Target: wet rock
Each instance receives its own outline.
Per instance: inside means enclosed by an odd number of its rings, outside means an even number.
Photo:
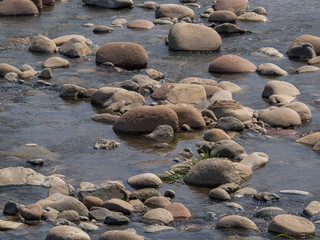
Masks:
[[[91,49],[87,46],[87,44],[80,40],[76,38],[71,38],[71,39],[63,44],[59,49],[59,51],[60,53],[69,57],[75,58],[76,57],[83,57],[92,53]]]
[[[98,230],[99,228],[99,227],[91,223],[81,222],[79,225],[79,226],[82,230],[86,232]]]
[[[221,117],[218,121],[214,128],[217,128],[222,129],[226,131],[234,131],[239,132],[243,131],[245,127],[243,123],[238,119],[233,117]]]
[[[203,78],[195,77],[190,77],[182,79],[179,83],[186,84],[198,84],[203,86],[206,85],[215,86],[217,85],[217,81],[212,79]]]
[[[311,35],[302,35],[293,40],[293,41],[289,48],[289,49],[293,47],[294,46],[305,43],[310,43],[313,47],[315,51],[315,52],[318,56],[320,53],[320,37],[315,36]]]
[[[243,21],[258,22],[264,22],[268,20],[266,16],[258,14],[254,12],[248,12],[246,13],[245,13],[237,17],[237,20]]]
[[[25,224],[18,222],[8,221],[0,219],[0,231],[6,231],[16,229],[21,227]]]
[[[162,141],[166,142],[167,141],[171,141],[173,139],[174,135],[174,131],[172,127],[168,125],[160,125],[156,127],[154,131],[147,135],[147,137],[151,138],[157,141]]]
[[[19,77],[17,73],[13,72],[8,72],[10,73],[6,73],[4,76],[4,79],[8,81],[9,82],[14,83],[18,82]]]
[[[86,240],[90,240],[90,236],[86,233],[80,229],[76,227],[70,226],[56,226],[49,231],[46,237],[46,240],[58,240],[56,239],[63,240],[79,240],[77,239]]]
[[[14,72],[15,73],[19,75],[23,74],[22,73],[19,69],[13,66],[6,63],[0,63],[0,77],[2,77],[6,75],[8,73]]]
[[[133,29],[146,29],[148,30],[153,28],[154,26],[155,25],[151,22],[147,20],[135,20],[128,23],[127,27]]]
[[[201,113],[203,117],[207,117],[213,120],[213,121],[217,121],[217,117],[214,115],[213,111],[206,109],[204,109]]]
[[[97,34],[102,33],[109,33],[114,31],[115,30],[111,27],[102,25],[100,25],[96,26],[93,30],[93,32]]]
[[[223,129],[217,129],[213,128],[215,129],[210,129],[205,133],[203,138],[208,141],[213,142],[217,142],[221,140],[229,140],[231,139],[230,136],[225,133]]]
[[[159,80],[164,78],[165,77],[164,74],[156,70],[151,68],[147,68],[146,70],[145,68],[145,71],[150,78],[155,80]]]
[[[193,104],[198,104],[198,103],[206,100],[206,93],[203,87],[199,85],[191,84],[178,84],[175,83],[171,84],[165,84],[159,88],[154,91],[152,95],[152,98],[158,100],[167,100],[171,103],[176,104],[180,103]]]
[[[131,91],[139,92],[140,90],[140,86],[136,83],[130,80],[126,80],[126,81],[119,82],[115,82],[108,85],[108,87],[121,88]]]
[[[262,93],[262,97],[265,98],[269,98],[270,96],[275,94],[292,96],[296,96],[300,95],[300,92],[295,86],[288,82],[282,81],[272,80],[267,82]]]
[[[92,207],[90,210],[89,214],[89,218],[92,219],[97,220],[95,221],[99,221],[101,222],[105,220],[106,216],[108,216],[109,215],[111,211],[105,208],[99,207]]]
[[[182,125],[186,124],[192,128],[195,129],[201,129],[205,127],[205,125],[206,125],[200,112],[197,111],[194,107],[183,104],[180,104],[176,105],[169,105],[167,106],[174,110],[178,117],[179,125],[179,127],[182,127]]]
[[[146,200],[144,203],[147,207],[154,208],[165,208],[168,204],[169,206],[170,202],[167,197],[157,196],[153,197],[152,197]]]
[[[53,224],[55,226],[68,226],[77,227],[77,226],[76,224],[69,221],[65,219],[58,219],[54,221]]]
[[[269,159],[268,155],[262,152],[255,152],[248,155],[248,156],[243,159],[240,163],[247,166],[253,170],[260,168],[265,165],[269,160]]]
[[[80,217],[79,213],[73,210],[65,210],[67,211],[63,211],[57,215],[58,220],[59,219],[63,219],[67,220],[71,222],[76,222],[80,221]]]
[[[192,216],[190,212],[183,204],[178,202],[174,202],[166,206],[165,209],[169,211],[172,215],[174,219],[191,219],[192,217]]]
[[[234,165],[230,160],[224,159],[218,159],[212,158],[201,161],[193,167],[190,170],[184,179],[185,183],[190,185],[208,187],[217,187],[223,184],[232,182],[236,183],[240,183],[240,177],[238,172]]]
[[[232,82],[228,81],[220,81],[217,85],[217,87],[221,88],[221,89],[230,91],[233,94],[240,92],[242,89],[236,84]]]
[[[297,126],[301,125],[301,119],[299,114],[295,111],[289,108],[283,107],[282,108],[270,107],[260,112],[259,116],[259,120],[263,121],[264,123],[268,124],[273,127],[277,127],[288,128],[293,126]]]
[[[48,5],[52,6],[55,5],[55,0],[42,0],[43,5]]]
[[[313,151],[320,151],[320,142],[316,143],[313,147]]]
[[[280,190],[279,192],[283,194],[287,194],[298,195],[305,196],[310,195],[310,193],[305,191],[297,190]]]
[[[100,236],[99,240],[113,240],[117,239],[122,240],[141,240],[145,239],[141,236],[137,235],[134,233],[127,231],[111,230],[113,231],[108,231],[104,233]]]
[[[267,16],[267,12],[265,8],[261,7],[257,7],[255,8],[251,11],[261,15]]]
[[[159,188],[163,183],[160,178],[156,175],[152,173],[144,173],[142,174],[136,175],[129,178],[127,181],[130,186],[136,188]]]
[[[55,42],[56,46],[60,46],[67,42],[73,38],[75,38],[84,43],[88,44],[92,44],[92,41],[89,39],[88,39],[81,35],[75,34],[69,34],[71,35],[67,35],[61,36],[53,39],[51,39]]]
[[[70,63],[67,60],[60,57],[50,57],[52,58],[48,58],[43,64],[43,67],[46,68],[64,68],[69,67]]]
[[[242,34],[247,32],[247,30],[239,27],[231,23],[224,23],[219,25],[215,28],[215,30],[216,32],[224,34],[233,34],[237,33],[238,34]]]
[[[148,199],[152,197],[159,196],[160,196],[160,194],[156,189],[152,188],[145,188],[138,190],[130,194],[130,200],[134,199],[138,199],[144,202]]]
[[[173,110],[168,107],[164,106],[140,106],[142,107],[137,107],[129,111],[124,114],[114,123],[113,127],[114,131],[120,132],[124,132],[134,134],[145,133],[152,132],[157,126],[162,125],[167,125],[171,126],[175,130],[178,126],[178,119],[177,114]]]
[[[301,73],[305,73],[319,71],[320,68],[315,66],[312,66],[307,65],[300,67],[295,71],[300,74]]]
[[[308,64],[313,65],[317,67],[320,67],[320,56],[316,57],[313,58],[308,60]]]
[[[249,229],[260,232],[260,231],[256,225],[253,221],[245,217],[240,216],[236,215],[228,215],[230,216],[225,216],[220,219],[219,220],[216,226],[216,228],[236,228]]]
[[[146,102],[143,96],[135,92],[126,90],[125,89],[109,87],[104,87],[99,89],[95,92],[95,93],[91,95],[91,102],[92,104],[96,104],[103,107],[104,108],[108,108],[114,111],[118,111],[123,107],[129,105],[133,103],[138,103],[142,105]]]
[[[103,139],[101,140],[100,140],[95,144],[94,148],[97,149],[101,149],[110,150],[115,149],[120,146],[120,143],[115,141],[116,140]]]
[[[173,50],[184,51],[218,51],[221,47],[221,39],[219,35],[216,31],[211,28],[197,24],[193,24],[181,22],[174,25],[169,32],[168,38],[169,42],[169,49]]]
[[[223,189],[219,187],[220,188],[215,188],[211,190],[210,191],[208,195],[210,198],[218,200],[225,201],[230,200],[231,198],[227,191],[226,191]]]
[[[235,197],[242,197],[246,195],[253,195],[257,194],[257,191],[256,190],[252,188],[247,187],[245,188],[240,189],[235,192]]]
[[[117,0],[113,1],[97,0],[81,0],[86,4],[98,7],[103,7],[112,9],[123,8],[129,8],[133,7],[133,1],[131,0]]]
[[[320,202],[316,201],[313,201],[309,203],[307,207],[303,210],[303,213],[310,217],[314,216],[320,213]]]
[[[96,62],[99,63],[109,62],[113,63],[117,67],[121,67],[128,70],[142,69],[147,67],[148,61],[148,55],[145,49],[140,45],[135,43],[129,42],[114,42],[110,43],[107,43],[103,45],[97,50],[96,55]]]
[[[110,211],[107,215],[104,220],[104,223],[110,225],[124,225],[129,223],[130,222],[129,218],[128,218],[121,213],[120,212],[116,212]]]
[[[78,212],[80,216],[88,216],[88,210],[84,204],[75,198],[70,196],[68,196],[58,193],[54,193],[47,198],[39,201],[36,203],[38,204],[43,208],[47,207],[51,207],[61,212],[67,210],[74,210]]]
[[[39,13],[39,12],[36,6],[32,1],[26,0],[4,0],[0,2],[0,16],[9,16],[28,15],[34,15]]]
[[[216,156],[230,158],[235,159],[239,159],[239,156],[244,153],[245,153],[244,149],[239,144],[232,140],[220,140],[214,144],[212,151],[210,152],[210,156]]]
[[[247,167],[247,166],[237,162],[238,163],[234,163],[236,168],[238,171],[243,181],[244,180],[249,180],[253,174],[252,170],[250,169],[252,168]]]
[[[127,20],[124,18],[118,18],[120,19],[115,19],[115,20],[111,22],[111,26],[118,27],[123,27],[126,23],[127,25]]]
[[[281,198],[276,194],[268,192],[260,192],[256,194],[255,193],[254,198],[258,200],[267,202],[268,201],[277,201]]]
[[[142,213],[143,211],[143,213],[147,212],[148,209],[147,206],[144,205],[144,203],[142,203],[142,201],[138,199],[132,199],[134,200],[130,200],[129,203],[133,206],[134,210],[134,212]]]
[[[208,19],[209,22],[229,23],[235,23],[237,18],[237,17],[233,12],[225,10],[218,10],[220,11],[215,11],[211,13]]]
[[[248,6],[248,0],[217,0],[214,6],[214,8],[216,11],[221,10],[226,10],[231,11],[236,13],[239,12],[244,12],[247,10]]]
[[[117,198],[119,199],[126,200],[128,199],[128,195],[124,186],[120,182],[114,181],[106,181],[105,183],[98,186],[91,187],[89,186],[85,188],[80,189],[78,193],[78,196],[79,200],[83,202],[83,199],[88,196],[92,196],[100,198],[104,202],[109,200],[113,198]]]
[[[285,95],[274,94],[272,95],[268,98],[268,102],[271,104],[280,105],[286,104],[291,102],[296,98],[291,96]]]
[[[97,114],[90,118],[93,120],[99,122],[107,123],[108,124],[112,124],[117,120],[118,120],[120,116],[118,115],[113,115],[108,113],[105,113],[101,114]]]
[[[176,4],[160,4],[157,8],[155,12],[155,18],[161,18],[170,17],[168,18],[173,19],[175,18],[180,19],[188,17],[192,19],[194,18],[194,14],[193,10],[185,6]]]
[[[249,61],[238,56],[232,55],[224,55],[212,61],[209,67],[209,72],[216,73],[245,73],[252,72],[256,70],[256,66],[252,63]]]
[[[267,219],[271,218],[280,214],[285,214],[286,212],[286,211],[278,207],[271,206],[269,207],[265,207],[257,211],[256,216],[260,218],[264,218]]]
[[[52,53],[55,51],[56,47],[56,45],[53,40],[52,40],[45,36],[39,35],[41,36],[36,37],[31,43],[28,50],[30,51],[39,52],[47,52]]]
[[[264,48],[260,48],[257,52],[259,52],[267,55],[273,57],[279,58],[283,58],[284,56],[284,55],[280,53],[277,49],[270,47],[262,47]]]
[[[137,5],[137,7],[145,8],[148,9],[152,9],[152,10],[156,9],[159,5],[155,2],[145,2],[142,4]]]
[[[259,65],[257,69],[257,72],[262,75],[276,75],[281,76],[288,75],[288,73],[284,70],[282,69],[278,66],[272,63],[265,63],[260,65]]]
[[[162,222],[163,223],[167,225],[171,223],[174,219],[172,214],[167,210],[162,208],[157,208],[149,211],[145,214],[143,215],[143,219],[149,220]]]
[[[303,43],[292,46],[288,49],[287,53],[290,58],[297,58],[303,60],[308,60],[317,56],[316,55],[313,45],[309,43]]]
[[[59,211],[53,208],[49,207],[45,207],[43,210],[43,212],[42,219],[46,221],[53,221],[57,220],[57,219],[59,212]]]
[[[286,214],[280,214],[273,218],[273,219],[268,228],[268,231],[278,233],[285,234],[290,236],[299,237],[305,236],[312,235],[315,233],[315,227],[313,223],[303,217]]]
[[[38,77],[41,78],[52,78],[53,76],[53,74],[50,68],[46,68],[44,69],[39,73]]]
[[[42,207],[38,204],[31,204],[29,205],[20,205],[19,209],[19,213],[21,216],[22,217],[27,220],[40,220],[42,216],[43,212],[43,211]]]
[[[219,188],[220,188],[224,190],[229,193],[232,193],[238,190],[239,188],[240,190],[240,185],[239,185],[235,183],[225,183],[227,184],[223,184],[218,187]]]
[[[83,95],[86,90],[85,88],[72,84],[63,84],[62,88],[61,88],[59,93],[59,97],[64,98],[76,98],[82,95]]]
[[[83,204],[90,210],[91,207],[102,207],[104,202],[103,201],[103,200],[98,197],[92,196],[86,196],[83,200]]]
[[[295,141],[298,143],[303,143],[301,144],[311,145],[313,146],[319,142],[320,142],[320,132],[316,132],[311,134],[310,134],[306,136],[300,138]]]
[[[164,196],[170,198],[171,199],[175,198],[176,193],[175,192],[174,190],[169,189],[165,191]]]
[[[300,115],[301,121],[307,121],[312,119],[312,115],[310,110],[307,105],[301,102],[294,102],[287,104],[282,107],[284,107],[289,108],[295,111]]]
[[[6,216],[17,216],[19,212],[19,210],[20,204],[12,200],[9,200],[5,205],[3,210],[3,214]]]
[[[228,90],[223,90],[219,91],[213,94],[210,99],[210,102],[218,101],[223,100],[232,100],[232,93]]]
[[[166,231],[175,230],[175,228],[173,227],[164,226],[152,225],[154,226],[149,226],[144,228],[146,233],[153,233]]]

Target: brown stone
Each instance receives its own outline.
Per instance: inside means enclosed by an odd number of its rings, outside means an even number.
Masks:
[[[167,210],[173,215],[174,219],[190,219],[192,216],[189,210],[182,204],[178,202],[174,202],[166,206],[165,209]]]
[[[306,136],[300,138],[296,140],[296,142],[304,144],[311,145],[313,146],[319,142],[320,142],[320,132],[317,132],[310,134]]]
[[[104,202],[103,201],[103,200],[97,197],[93,196],[87,196],[83,199],[83,203],[89,210],[92,207],[102,207]]]
[[[180,105],[168,105],[171,109],[175,111],[178,117],[179,123],[179,127],[182,127],[182,125],[186,124],[190,126],[191,128],[196,129],[200,129],[204,128],[206,124],[200,112],[198,112],[198,110],[191,106],[179,104]]]
[[[31,15],[38,14],[39,12],[36,6],[32,1],[28,0],[4,0],[0,2],[0,16],[4,16],[21,15]]]
[[[215,10],[226,10],[231,11],[236,13],[237,12],[244,12],[247,10],[248,6],[248,0],[217,0],[214,6]]]
[[[151,22],[147,20],[135,20],[133,21],[129,23],[128,23],[127,27],[129,28],[138,29],[152,29],[154,26],[155,25]]]
[[[247,60],[238,56],[232,55],[224,55],[212,61],[209,67],[209,72],[216,73],[244,73],[253,72],[256,70],[256,66],[254,64]]]
[[[172,19],[175,18],[181,19],[187,17],[191,18],[192,19],[194,18],[194,14],[193,10],[185,6],[177,4],[162,4],[160,5],[159,5],[155,12],[155,18],[161,18],[168,17]]]
[[[320,53],[320,37],[315,36],[311,35],[302,35],[293,40],[293,41],[289,48],[289,49],[297,45],[304,43],[309,43],[313,46],[316,53],[318,56]]]
[[[231,137],[225,133],[225,131],[221,129],[213,128],[214,129],[210,129],[205,133],[203,138],[208,141],[212,142],[216,142],[222,140],[227,140],[231,139]]]

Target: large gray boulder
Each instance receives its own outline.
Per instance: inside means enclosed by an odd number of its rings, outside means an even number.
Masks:
[[[188,17],[192,19],[194,18],[194,14],[193,10],[185,6],[176,4],[162,4],[158,6],[155,12],[155,18],[163,18],[167,17],[172,19],[175,18],[181,19],[184,18]]]
[[[183,23],[178,23],[174,25],[169,32],[168,39],[169,43],[169,47],[171,50],[194,51],[216,51],[220,49],[222,42],[220,37],[218,33],[214,30],[212,28],[197,24],[193,24],[187,23],[181,22]]]
[[[103,7],[112,9],[121,8],[129,8],[133,6],[133,1],[131,0],[81,0],[88,5],[90,5],[98,7]]]
[[[186,176],[185,175],[184,182],[187,184],[202,187],[217,187],[223,184],[227,183],[231,183],[231,182],[239,184],[241,180],[240,174],[239,173],[234,165],[234,163],[227,159],[212,158],[201,161],[193,167],[190,170]]]

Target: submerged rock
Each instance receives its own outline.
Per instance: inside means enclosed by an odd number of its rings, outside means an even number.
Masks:
[[[237,20],[243,21],[260,22],[264,22],[268,20],[266,16],[258,14],[254,12],[248,12],[246,13],[245,13],[237,17]]]
[[[119,144],[121,143],[114,141],[116,140],[103,139],[101,140],[100,140],[95,144],[94,148],[97,149],[102,149],[111,150],[116,148],[121,145]]]
[[[234,33],[242,34],[247,32],[247,30],[245,29],[243,29],[233,24],[229,23],[225,23],[218,25],[215,29],[218,33],[227,34],[236,34]]]

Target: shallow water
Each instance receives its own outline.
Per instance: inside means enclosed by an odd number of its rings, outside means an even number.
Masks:
[[[167,81],[178,81],[186,77],[194,76],[232,81],[244,89],[233,97],[244,105],[256,109],[264,108],[269,105],[260,97],[265,84],[270,78],[262,77],[256,74],[234,75],[212,75],[208,73],[208,66],[213,59],[223,54],[236,54],[249,60],[257,65],[267,62],[275,63],[290,73],[287,77],[273,78],[293,83],[302,93],[298,100],[307,104],[312,111],[313,121],[296,129],[300,135],[320,130],[320,108],[313,104],[314,100],[320,98],[319,86],[320,72],[296,75],[293,70],[305,64],[285,58],[279,60],[253,53],[261,47],[275,47],[284,55],[293,38],[303,34],[320,35],[318,12],[320,1],[277,0],[271,1],[251,0],[249,10],[259,6],[266,7],[270,21],[263,23],[250,23],[238,22],[239,26],[251,31],[252,33],[239,36],[223,37],[222,51],[215,53],[192,53],[170,52],[164,42],[170,27],[157,25],[150,31],[136,31],[125,28],[117,28],[110,34],[93,34],[92,28],[81,27],[85,23],[91,22],[97,25],[109,25],[111,21],[124,16],[128,21],[141,18],[154,21],[154,11],[140,8],[117,10],[100,9],[82,6],[81,0],[58,1],[54,7],[45,8],[40,16],[0,18],[0,46],[4,48],[0,53],[0,62],[4,62],[17,66],[27,63],[37,70],[41,70],[41,63],[51,55],[35,54],[27,51],[28,45],[12,43],[13,38],[33,38],[41,33],[51,38],[73,33],[81,34],[92,40],[94,45],[117,41],[132,41],[140,44],[147,50],[149,57],[149,66],[165,74]],[[48,158],[44,166],[34,170],[46,175],[57,173],[66,175],[65,181],[77,187],[80,182],[87,181],[97,184],[109,179],[126,181],[130,176],[144,172],[160,173],[174,164],[173,160],[183,148],[189,147],[196,153],[195,143],[202,139],[203,131],[190,134],[179,134],[168,149],[156,149],[154,143],[135,137],[114,134],[112,126],[92,121],[91,117],[100,111],[85,101],[65,101],[58,97],[58,90],[62,83],[70,82],[86,87],[102,87],[111,82],[129,79],[138,72],[116,73],[96,65],[94,56],[89,56],[83,59],[68,59],[71,65],[69,69],[53,70],[54,78],[49,81],[59,85],[53,88],[37,86],[34,81],[23,84],[10,84],[0,79],[0,150],[4,153],[0,161],[0,167],[17,166],[27,166],[24,159],[9,157],[17,147],[31,142],[47,148],[57,155],[53,158]],[[311,147],[295,143],[295,139],[287,138],[285,134],[272,137],[247,132],[235,139],[248,153],[260,151],[269,155],[271,161],[263,168],[255,171],[252,179],[244,184],[260,191],[277,192],[283,189],[296,189],[310,192],[312,196],[298,198],[291,195],[285,195],[281,201],[275,204],[294,214],[301,214],[304,207],[312,200],[318,200],[320,196],[319,180],[320,154],[312,151]],[[194,217],[192,221],[175,224],[177,231],[154,234],[143,233],[143,223],[132,223],[127,227],[132,227],[147,238],[154,239],[203,239],[214,238],[221,239],[233,234],[255,236],[253,232],[236,233],[212,230],[220,215],[224,215],[227,210],[207,198],[208,189],[192,188],[178,183],[164,185],[160,190],[161,194],[168,188],[176,190],[177,196],[176,201],[182,202],[189,208]],[[51,226],[45,222],[43,226],[36,226],[1,234],[1,239],[43,239]],[[273,235],[266,234],[268,223],[253,217],[255,211],[266,204],[258,203],[250,198],[240,198],[234,200],[243,205],[245,211],[237,213],[252,218],[264,232],[258,236],[269,238]],[[13,198],[21,203],[28,204],[38,199],[25,196],[25,190],[13,189],[0,189],[0,210],[8,198]],[[113,139],[121,143],[120,147],[111,151],[93,150],[94,143],[103,138]],[[194,9],[197,16],[213,4],[209,1],[199,1],[200,9]],[[91,234],[92,239],[98,239],[101,232],[105,231],[107,227],[101,227],[99,231]],[[36,196],[44,196],[40,189],[29,189]],[[82,73],[87,69],[96,71],[89,73]],[[216,212],[216,217],[212,216],[208,212]],[[207,20],[197,18],[201,23]],[[144,1],[134,1],[136,5]],[[169,3],[163,1],[157,3]]]

